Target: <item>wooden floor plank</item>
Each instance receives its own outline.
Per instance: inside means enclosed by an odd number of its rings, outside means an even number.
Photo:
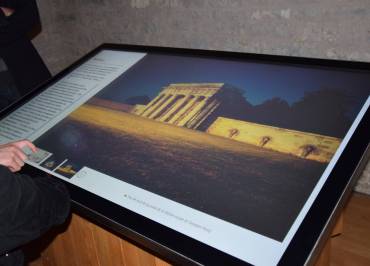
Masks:
[[[353,265],[355,266],[370,265],[370,196],[362,194],[356,193],[352,195],[344,213],[344,220],[343,233],[339,236],[332,239],[331,263],[329,264],[332,266],[338,266]]]
[[[109,265],[125,265],[123,258],[121,254],[120,242],[120,238],[108,231],[100,227],[90,223],[91,231],[92,229],[94,239],[94,243],[99,263],[100,266]]]

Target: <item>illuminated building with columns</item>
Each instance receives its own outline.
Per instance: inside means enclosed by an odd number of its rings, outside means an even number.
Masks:
[[[249,109],[241,90],[224,83],[177,83],[164,87],[158,95],[150,102],[146,105],[136,105],[131,112],[138,115],[161,122],[198,130],[204,131],[209,134],[223,137],[250,144],[264,148],[301,157],[302,158],[328,163],[342,140],[322,135],[253,123],[246,121],[245,116]]]
[[[224,117],[226,113],[235,116],[236,112],[240,111],[235,104],[242,101],[243,97],[241,91],[229,85],[222,83],[175,83],[163,88],[157,96],[150,102],[146,105],[139,105],[134,108],[132,112],[136,114],[144,117],[162,122],[192,129],[196,129],[205,131],[217,118],[221,113]]]

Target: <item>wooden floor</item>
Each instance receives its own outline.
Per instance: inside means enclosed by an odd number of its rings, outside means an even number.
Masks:
[[[354,193],[350,199],[345,209],[344,216],[344,220],[343,233],[340,235],[332,239],[332,246],[330,262],[330,266],[349,266],[347,265],[356,266],[370,266],[370,196],[357,193]]]
[[[169,266],[166,262],[135,246],[126,241],[78,216],[73,215],[67,231],[60,234],[51,242],[45,237],[37,241],[45,244],[33,244],[31,245],[31,251],[38,250],[34,254],[35,256],[29,260],[28,266],[62,266],[66,265],[77,266],[118,266],[122,265],[127,266]],[[350,199],[344,211],[342,234],[331,238],[330,252],[324,253],[330,255],[321,257],[325,259],[320,261],[317,265],[324,266],[358,266],[370,266],[370,196],[354,193]]]

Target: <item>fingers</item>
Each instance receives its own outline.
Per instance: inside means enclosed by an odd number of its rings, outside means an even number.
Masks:
[[[0,150],[0,165],[6,166],[8,168],[12,171],[14,172],[20,170],[23,165],[24,165],[24,161],[27,157],[26,156],[19,148],[13,146],[10,146],[6,147],[2,147]]]
[[[36,152],[37,150],[36,146],[31,142],[27,140],[21,140],[19,141],[11,143],[16,146],[20,149],[24,149],[22,148],[26,147],[30,148],[32,152]]]
[[[8,17],[12,15],[14,13],[14,9],[9,8],[5,7],[0,7],[0,8],[6,17]]]
[[[36,153],[37,149],[30,141],[26,140],[22,140],[17,142],[9,143],[4,145],[0,145],[0,165],[6,166],[10,171],[14,172],[18,171],[24,166],[24,162],[27,158],[27,156],[22,149],[26,147],[28,147],[32,151]]]
[[[15,156],[12,160],[9,161],[9,165],[8,167],[10,171],[15,172],[19,171],[24,165],[25,164],[23,160],[22,160],[18,157]]]

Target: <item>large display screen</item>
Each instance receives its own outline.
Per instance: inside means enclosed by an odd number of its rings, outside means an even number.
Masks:
[[[272,265],[278,263],[369,107],[370,101],[370,71],[300,64],[287,64],[254,59],[170,52],[124,49],[112,49],[103,46],[51,82],[33,97],[0,120],[0,143],[29,138],[39,148],[37,153],[30,154],[27,163],[57,177],[206,245],[245,262],[257,265]]]

